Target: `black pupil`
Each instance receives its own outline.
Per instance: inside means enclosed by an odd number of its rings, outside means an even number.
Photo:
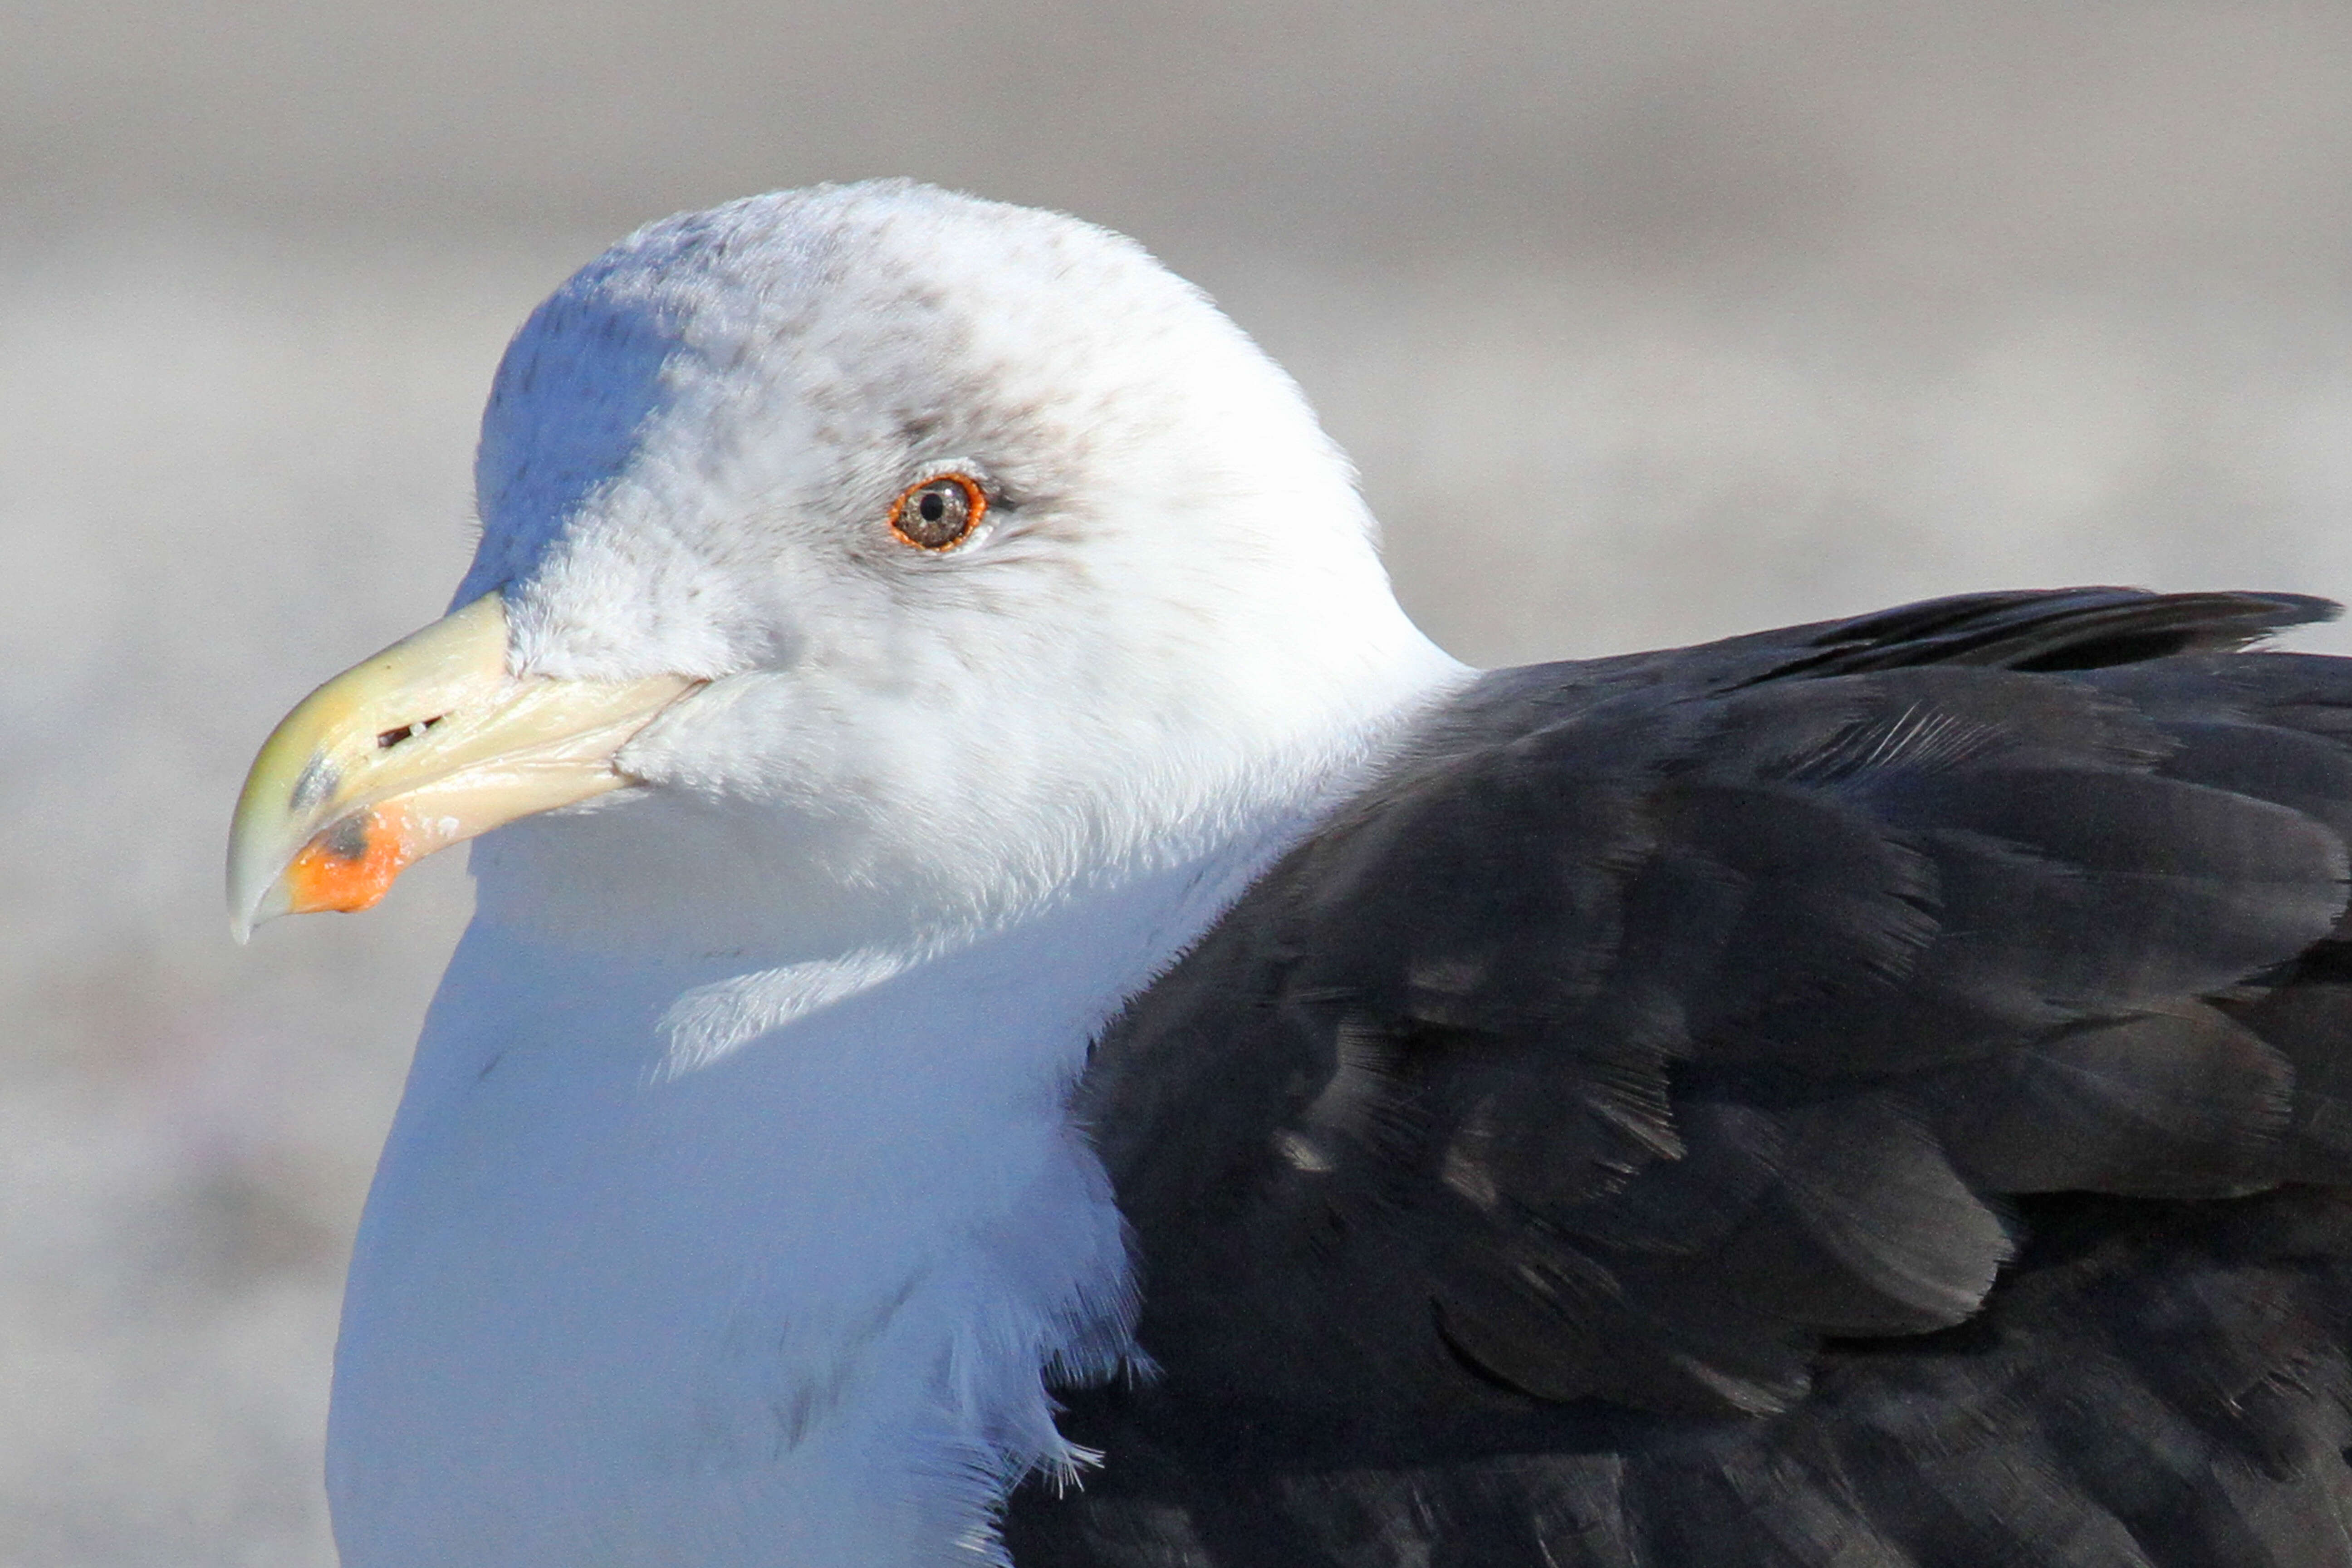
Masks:
[[[901,518],[900,528],[912,542],[929,548],[941,548],[959,542],[971,525],[971,501],[961,485],[944,480],[925,486],[909,498],[911,502]]]

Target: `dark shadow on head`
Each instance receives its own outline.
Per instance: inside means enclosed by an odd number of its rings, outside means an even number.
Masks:
[[[616,287],[609,257],[577,275],[538,308],[509,344],[493,380],[476,461],[476,486],[483,529],[473,561],[452,602],[455,606],[530,576],[553,543],[634,461],[643,439],[673,396],[667,371],[681,348],[671,301]]]

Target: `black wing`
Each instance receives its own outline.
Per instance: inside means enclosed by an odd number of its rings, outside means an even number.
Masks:
[[[1601,1567],[2351,1563],[2351,1292],[2352,1133],[2352,945],[2338,944],[2352,819],[2352,661],[2234,650],[2261,634],[2329,613],[2309,599],[2090,591],[1963,598],[1658,656],[1507,671],[1485,679],[1347,812],[1286,858],[1103,1039],[1078,1099],[1135,1235],[1152,1380],[1071,1394],[1066,1430],[1108,1455],[1081,1491],[1018,1493],[1006,1536],[1021,1568]]]

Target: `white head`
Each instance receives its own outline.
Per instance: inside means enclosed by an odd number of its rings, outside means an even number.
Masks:
[[[517,825],[477,849],[486,916],[669,931],[680,944],[813,955],[986,925],[1062,888],[1195,855],[1271,803],[1305,795],[1382,714],[1452,669],[1394,607],[1351,473],[1290,381],[1202,295],[1125,238],[1066,217],[891,181],[759,196],[651,225],[583,269],[535,311],[506,353],[485,416],[477,477],[484,534],[457,602],[504,595],[511,676],[613,682],[669,674],[704,681],[617,752],[619,772],[648,785]],[[893,530],[893,503],[934,479],[938,523]],[[968,536],[953,537],[958,510],[985,507]]]
[[[478,847],[478,916],[436,1008],[370,1207],[338,1353],[337,1527],[407,1563],[498,1533],[505,1561],[571,1561],[575,1541],[656,1561],[674,1539],[751,1541],[810,1563],[900,1561],[873,1541],[982,1539],[1005,1479],[1074,1456],[1054,1433],[1044,1368],[1106,1373],[1127,1347],[1126,1256],[1107,1183],[1064,1112],[1064,1089],[1104,1018],[1193,933],[1417,699],[1457,675],[1393,605],[1349,472],[1288,380],[1203,298],[1126,240],[1068,219],[892,183],[763,196],[652,226],[590,265],[531,316],[499,370],[478,464],[484,536],[452,616],[316,692],[263,748],[231,838],[236,913],[364,905],[416,854],[509,822]],[[816,1410],[810,1430],[776,1438],[783,1410]]]

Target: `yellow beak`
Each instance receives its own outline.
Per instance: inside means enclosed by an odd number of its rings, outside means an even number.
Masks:
[[[266,741],[247,776],[230,831],[226,892],[233,933],[243,942],[255,926],[282,914],[365,909],[381,899],[403,869],[423,857],[524,816],[591,797],[634,782],[611,765],[614,754],[657,713],[698,682],[675,675],[616,683],[510,678],[507,670],[508,625],[501,597],[491,593],[331,679],[294,709]]]

